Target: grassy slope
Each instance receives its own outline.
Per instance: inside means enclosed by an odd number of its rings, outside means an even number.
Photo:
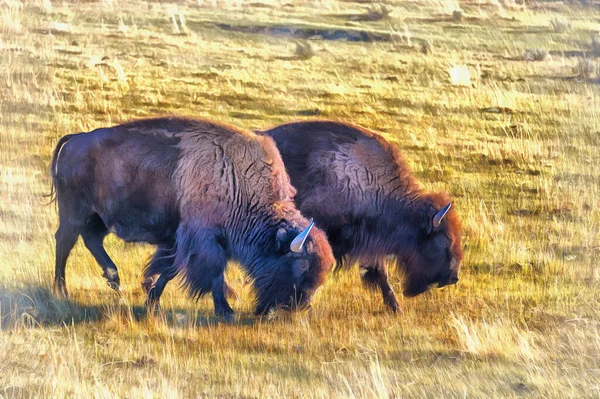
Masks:
[[[591,32],[599,28],[597,10],[565,8],[554,2],[524,9],[461,3],[467,18],[460,22],[435,21],[436,15],[453,11],[452,2],[404,2],[392,5],[393,13],[386,21],[349,21],[345,15],[365,13],[367,4],[333,1],[295,2],[293,7],[260,2],[201,4],[191,1],[176,6],[154,2],[55,2],[1,2],[0,77],[0,397],[46,396],[148,397],[185,396],[260,397],[273,396],[358,397],[419,396],[440,397],[537,396],[598,396],[600,392],[600,277],[599,260],[600,128],[598,117],[599,85],[592,80],[571,78],[578,61],[557,56],[538,62],[517,60],[525,48],[541,47],[553,51],[586,49]],[[242,297],[233,306],[241,312],[241,321],[233,326],[215,323],[209,299],[194,305],[174,283],[164,295],[164,316],[143,318],[139,271],[152,249],[107,238],[108,251],[120,267],[124,296],[120,299],[105,286],[98,267],[80,242],[72,254],[67,271],[71,302],[56,301],[50,293],[57,217],[54,207],[41,205],[49,187],[47,164],[58,137],[148,115],[169,114],[206,116],[249,128],[262,128],[318,111],[320,117],[348,119],[379,131],[402,148],[416,174],[429,189],[450,191],[463,218],[466,254],[460,285],[402,301],[404,315],[396,316],[384,312],[379,295],[363,291],[356,272],[332,277],[321,292],[311,313],[261,322],[250,314],[251,291],[235,268],[227,276]],[[223,31],[213,23],[369,30],[398,35],[393,42],[363,43],[311,40],[314,57],[296,57],[294,39]],[[447,70],[451,64],[468,64],[472,75],[472,87],[450,85]],[[570,33],[553,33],[548,22],[561,13],[573,23]],[[511,107],[513,114],[482,113],[480,107]],[[420,53],[421,38],[432,43],[433,55]]]

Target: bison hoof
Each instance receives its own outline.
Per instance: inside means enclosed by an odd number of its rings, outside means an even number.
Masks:
[[[121,292],[119,283],[118,282],[114,282],[108,281],[107,284],[110,288],[118,292]]]
[[[403,313],[402,309],[397,303],[395,304],[387,304],[389,310],[393,313]]]
[[[225,323],[230,324],[234,323],[238,321],[239,321],[239,317],[237,314],[233,313],[227,313],[223,314],[217,315],[217,317],[225,322]]]
[[[106,270],[105,268],[103,275],[107,282],[110,287],[116,290],[119,287],[120,281],[119,275],[117,270],[113,268],[107,268]]]
[[[147,278],[141,283],[142,289],[145,294],[148,294],[153,286],[154,283],[153,278]]]
[[[160,313],[161,310],[160,303],[157,301],[146,300],[145,305],[146,311],[148,315],[153,315],[159,313]]]
[[[229,309],[219,309],[221,310],[216,310],[215,313],[216,317],[223,320],[228,323],[235,322],[238,318],[238,317],[233,310]]]
[[[65,285],[64,284],[56,283],[53,287],[53,294],[59,299],[67,299],[68,297],[68,293]]]
[[[402,313],[402,310],[395,297],[392,293],[391,295],[384,298],[384,302],[385,304],[391,312],[396,313]]]

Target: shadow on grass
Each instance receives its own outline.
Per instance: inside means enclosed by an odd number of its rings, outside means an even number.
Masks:
[[[190,327],[206,328],[220,324],[229,324],[233,326],[252,326],[261,321],[261,317],[248,314],[241,314],[237,313],[231,320],[226,320],[222,317],[216,316],[210,312],[201,311],[186,309],[162,309],[149,315],[145,307],[134,307],[133,310],[134,317],[138,320],[149,318],[159,318],[168,325],[175,328]],[[268,318],[262,318],[263,321]]]
[[[67,323],[77,323],[92,322],[100,319],[102,315],[101,309],[96,306],[87,306],[78,304],[70,300],[64,300],[54,297],[49,287],[34,284],[14,287],[8,287],[0,286],[0,330],[22,327],[33,327],[47,325],[59,325]]]
[[[49,287],[37,284],[12,287],[0,286],[0,330],[8,330],[22,328],[37,328],[41,327],[91,323],[119,319],[124,323],[131,322],[139,322],[149,318],[159,318],[173,328],[207,327],[222,323],[244,326],[250,326],[265,319],[248,314],[237,314],[232,320],[228,321],[216,316],[210,311],[202,311],[186,308],[174,308],[162,309],[149,315],[145,306],[128,304],[126,298],[121,296],[101,304],[88,305],[77,302],[71,299],[62,299],[55,297]],[[112,293],[111,296],[120,295]]]

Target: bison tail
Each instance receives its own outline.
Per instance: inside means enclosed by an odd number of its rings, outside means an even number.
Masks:
[[[57,167],[58,158],[62,148],[66,143],[69,140],[77,134],[69,134],[60,138],[53,152],[51,163],[51,170],[50,170],[52,178],[50,194],[44,195],[44,197],[50,197],[50,201],[45,205],[48,205],[56,201],[56,191]]]

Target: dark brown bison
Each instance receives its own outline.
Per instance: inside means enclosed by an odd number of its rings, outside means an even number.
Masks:
[[[408,296],[418,295],[436,283],[440,287],[457,282],[462,257],[460,223],[446,193],[427,193],[413,176],[398,150],[374,132],[355,125],[323,121],[311,121],[286,124],[260,133],[274,138],[292,183],[297,191],[296,204],[302,213],[311,217],[327,234],[338,265],[351,264],[358,261],[364,286],[380,288],[385,304],[395,312],[399,306],[393,290],[388,284],[385,259],[392,254],[405,273],[404,294]]]
[[[66,296],[65,269],[67,258],[79,235],[102,269],[109,285],[119,290],[119,276],[115,265],[103,248],[103,240],[110,230],[126,241],[145,242],[159,247],[146,269],[146,278],[153,278],[149,293],[149,304],[157,303],[166,283],[182,271],[188,289],[194,298],[212,292],[216,314],[228,316],[233,313],[225,297],[223,273],[230,258],[239,261],[253,279],[257,293],[257,313],[262,313],[276,306],[303,307],[308,303],[335,261],[324,233],[303,218],[293,203],[294,191],[272,139],[236,128],[208,121],[177,118],[158,118],[62,137],[53,153],[52,174],[59,211],[60,224],[56,234],[56,263],[54,287],[56,293]]]

